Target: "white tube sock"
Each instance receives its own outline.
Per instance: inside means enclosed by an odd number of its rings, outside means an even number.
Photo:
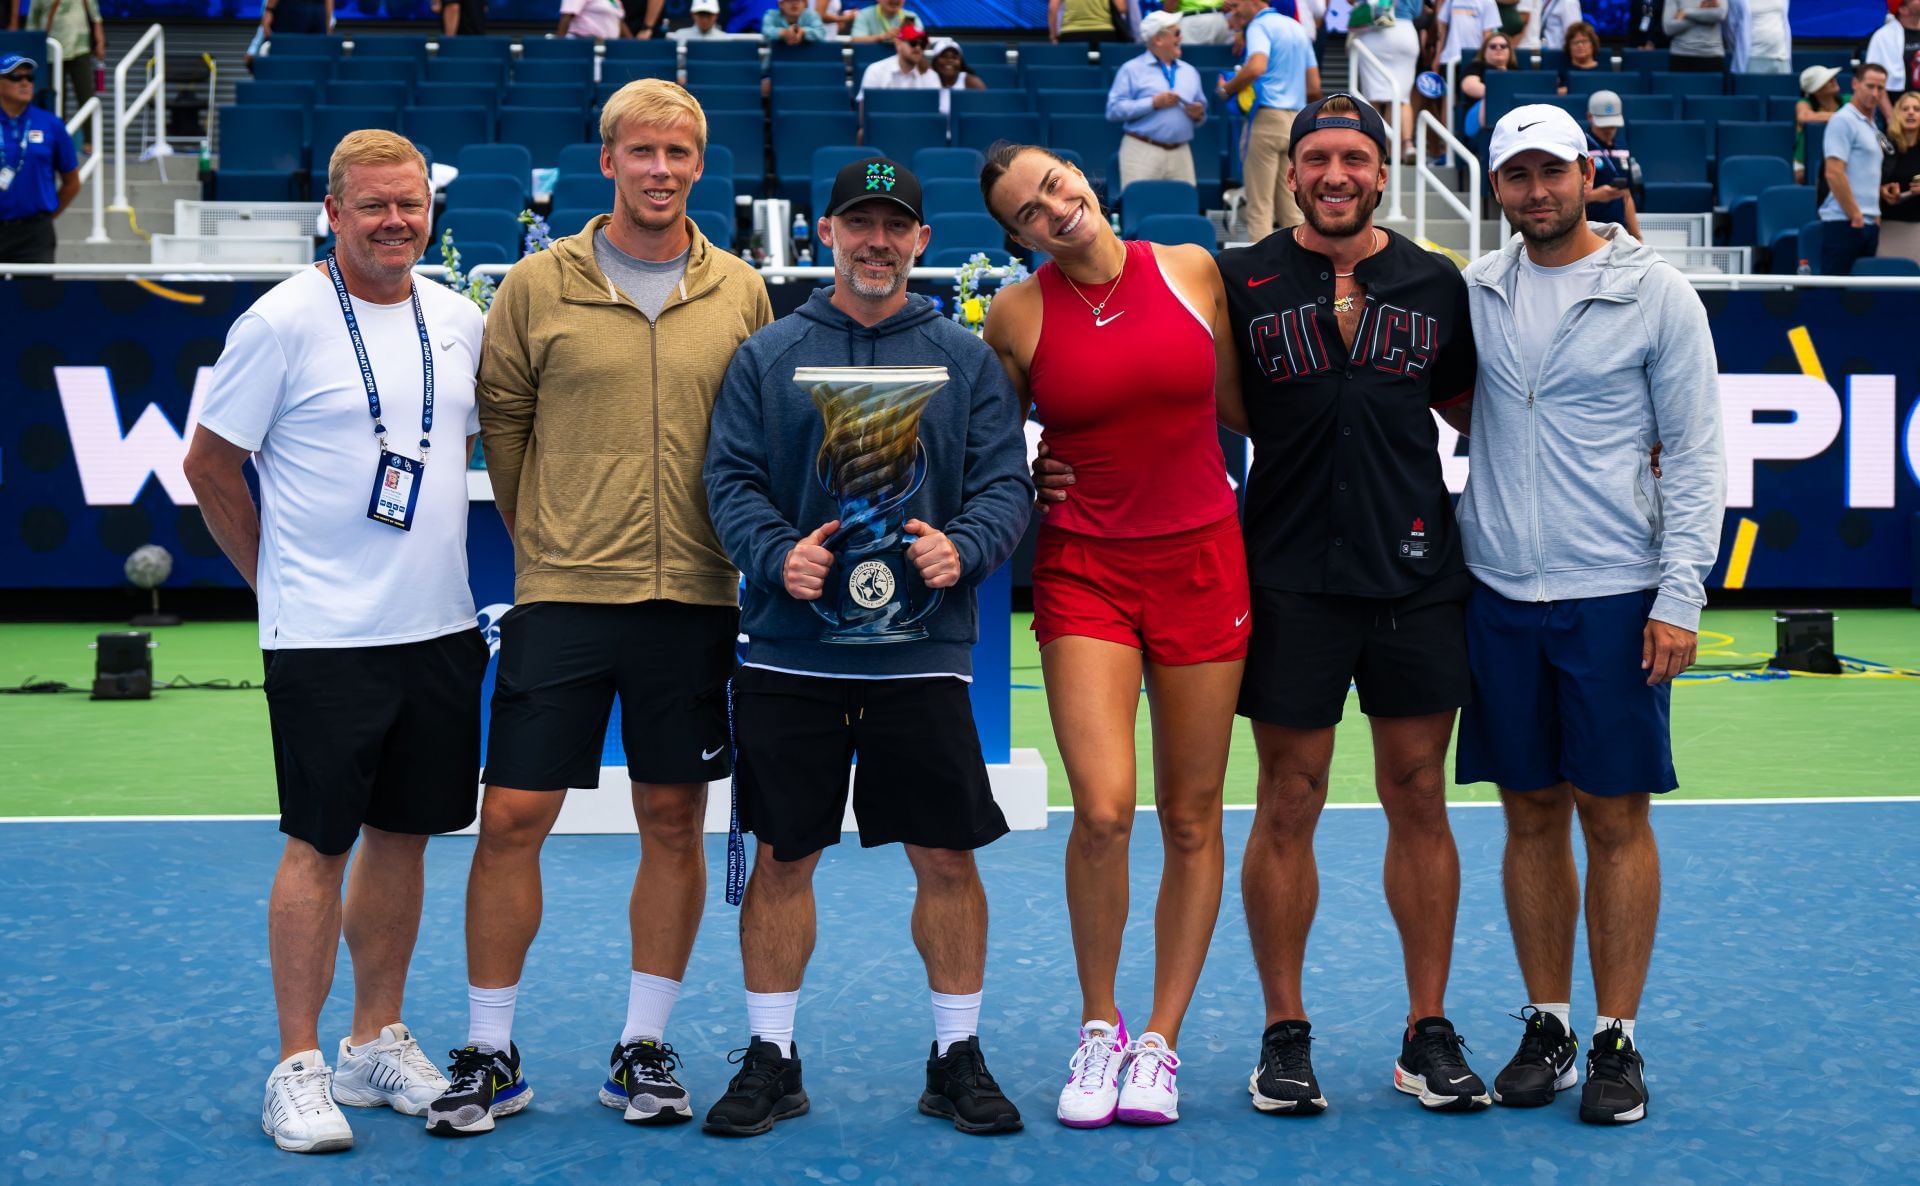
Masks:
[[[796,991],[765,993],[746,992],[749,1032],[760,1040],[771,1042],[779,1048],[783,1059],[792,1057],[798,995]]]
[[[1601,1033],[1616,1024],[1620,1026],[1626,1038],[1637,1045],[1635,1037],[1635,1020],[1630,1018],[1615,1018],[1602,1015],[1596,1017],[1594,1032],[1596,1037]]]
[[[936,1035],[936,1055],[945,1055],[952,1044],[977,1034],[982,1002],[983,992],[977,991],[970,994],[945,994],[937,992],[930,992]]]
[[[681,991],[682,982],[635,971],[631,975],[626,1020],[621,1040],[622,1044],[641,1038],[662,1039],[672,1010]]]
[[[499,988],[485,988],[469,984],[468,991],[470,1020],[467,1045],[483,1046],[502,1052],[509,1050],[518,988],[517,984]]]
[[[1560,1023],[1564,1033],[1571,1034],[1570,1013],[1570,1002],[1532,1002],[1533,1007],[1540,1012],[1553,1015]]]

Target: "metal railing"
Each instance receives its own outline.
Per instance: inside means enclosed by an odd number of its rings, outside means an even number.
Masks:
[[[1402,198],[1403,184],[1403,168],[1401,147],[1404,143],[1402,121],[1403,102],[1391,102],[1388,122],[1391,129],[1390,145],[1387,153],[1389,170],[1389,209],[1386,216],[1389,221],[1404,221],[1405,217]],[[1372,68],[1384,77],[1392,77],[1381,61],[1364,43],[1364,38],[1349,35],[1347,46],[1349,55]],[[1351,81],[1355,93],[1364,93],[1357,78]]]
[[[94,145],[94,151],[88,155],[77,171],[81,182],[89,188],[92,211],[91,231],[85,241],[94,245],[111,242],[105,230],[103,180],[100,176],[104,152],[103,106],[100,95],[95,94],[65,123],[70,136],[84,126],[91,125],[82,142]]]
[[[1482,191],[1479,161],[1476,156],[1428,111],[1422,111],[1416,121],[1416,133],[1437,132],[1451,154],[1457,148],[1468,169],[1468,199],[1464,204],[1441,179],[1421,152],[1415,167],[1415,241],[1426,243],[1427,193],[1430,186],[1466,223],[1468,228],[1469,260],[1480,257]]]
[[[65,58],[64,47],[57,39],[49,35],[45,39],[48,61],[48,68],[51,80],[54,113],[64,117],[64,66]]]
[[[1454,145],[1460,143],[1450,132],[1455,125],[1454,109],[1457,81],[1458,55],[1445,62],[1445,87],[1442,99],[1442,119],[1444,123],[1446,154],[1444,162],[1449,168],[1457,164],[1452,150]],[[1425,147],[1423,139],[1420,145],[1419,158],[1425,159]]]
[[[155,22],[128,51],[116,68],[114,102],[115,115],[114,142],[115,190],[111,209],[117,212],[132,212],[126,189],[126,138],[129,119],[145,110],[157,123],[157,134],[151,139],[152,150],[156,156],[170,155],[172,150],[166,139],[165,72],[165,34],[161,25]],[[147,81],[130,105],[126,93],[128,73],[149,46],[153,47]]]

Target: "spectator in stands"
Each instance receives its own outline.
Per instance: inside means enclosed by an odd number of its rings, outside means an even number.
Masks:
[[[1791,70],[1792,36],[1788,12],[1789,0],[1730,0],[1727,27],[1730,69],[1735,73],[1788,74]]]
[[[1627,30],[1627,43],[1630,48],[1646,49],[1667,48],[1670,42],[1662,21],[1664,0],[1630,0],[1630,11]]]
[[[559,37],[573,37],[600,40],[616,40],[627,36],[624,10],[619,0],[560,0],[560,16],[555,35]]]
[[[928,55],[932,71],[942,89],[940,104],[942,113],[949,113],[952,90],[987,90],[986,83],[969,70],[959,43],[951,38],[941,37],[931,39]]]
[[[43,31],[59,42],[64,54],[63,78],[72,87],[73,103],[65,112],[70,116],[95,94],[95,67],[105,59],[105,32],[98,13],[97,0],[33,0],[27,16],[27,28]],[[10,3],[9,29],[19,28],[20,15],[17,5]],[[91,152],[90,144],[82,151]]]
[[[439,0],[437,11],[440,13],[443,36],[486,36],[487,0]],[[326,0],[330,10],[333,0]]]
[[[930,68],[926,60],[928,33],[913,23],[899,27],[894,39],[896,54],[893,59],[882,59],[872,63],[864,70],[855,100],[863,103],[868,89],[933,89],[942,86],[939,77]]]
[[[1802,71],[1800,77],[1801,98],[1796,105],[1796,139],[1794,157],[1797,172],[1804,182],[1807,177],[1805,155],[1805,126],[1810,123],[1827,123],[1851,100],[1851,94],[1842,95],[1838,86],[1839,68],[1815,65]]]
[[[334,21],[334,0],[267,0],[262,9],[261,27],[269,41],[274,33],[323,34],[331,31]]]
[[[672,31],[667,35],[670,39],[681,42],[692,40],[725,39],[728,35],[719,25],[719,0],[692,0],[690,7],[691,25]],[[640,36],[648,35],[643,32]]]
[[[1219,80],[1216,91],[1225,98],[1252,87],[1254,98],[1246,139],[1243,173],[1246,223],[1250,240],[1258,242],[1278,227],[1299,225],[1304,219],[1288,183],[1288,157],[1294,116],[1308,102],[1321,97],[1320,75],[1310,38],[1300,23],[1268,7],[1265,0],[1226,0],[1245,23],[1246,60],[1233,75]]]
[[[1217,4],[1210,8],[1188,11],[1185,0],[1162,0],[1162,10],[1176,14],[1181,18],[1182,46],[1219,45],[1232,45],[1237,33],[1230,25],[1227,16]],[[1403,2],[1417,5],[1418,0],[1403,0]]]
[[[1879,239],[1880,189],[1885,155],[1873,115],[1883,101],[1887,74],[1884,68],[1870,61],[1857,68],[1851,101],[1830,119],[1824,140],[1824,174],[1830,191],[1818,211],[1821,222],[1820,272],[1824,275],[1850,275],[1855,260],[1876,254]]]
[[[1882,232],[1877,253],[1883,257],[1900,257],[1920,262],[1920,89],[1903,91],[1894,108],[1894,117],[1888,128],[1888,136],[1897,151],[1886,157],[1883,167],[1881,192]]]
[[[762,38],[770,44],[781,44],[792,46],[825,40],[827,33],[824,23],[806,0],[778,0],[777,6],[766,11],[762,18],[760,30]]]
[[[904,0],[879,0],[875,5],[858,10],[852,23],[849,40],[856,42],[885,42],[894,39],[901,29],[910,25],[925,30],[926,24],[917,13],[904,7]]]
[[[1442,0],[1436,7],[1436,33],[1440,47],[1434,68],[1444,74],[1447,64],[1459,61],[1467,52],[1483,48],[1489,34],[1500,30],[1500,15],[1495,0]]]
[[[1180,22],[1177,16],[1162,11],[1149,14],[1143,22],[1147,51],[1121,64],[1108,93],[1106,112],[1108,121],[1124,125],[1119,152],[1120,189],[1136,180],[1163,179],[1198,182],[1190,145],[1195,127],[1206,120],[1207,107],[1200,77],[1195,67],[1180,60]]]
[[[1420,0],[1373,0],[1355,7],[1349,19],[1349,44],[1362,46],[1379,62],[1379,66],[1354,54],[1353,63],[1359,94],[1391,120],[1391,104],[1402,106],[1400,153],[1407,162],[1413,159],[1414,121],[1410,105],[1420,48],[1415,22],[1421,11]]]
[[[1575,72],[1589,72],[1604,68],[1598,57],[1600,46],[1599,34],[1592,24],[1582,21],[1569,27],[1563,43],[1567,58],[1566,67],[1560,71],[1559,94],[1566,94],[1570,87],[1570,73]]]
[[[56,249],[55,221],[81,190],[78,158],[63,120],[33,103],[37,63],[21,54],[0,57],[0,169],[10,170],[8,182],[0,191],[0,261],[19,263],[53,263]]]
[[[1122,35],[1119,31],[1128,28],[1122,6],[1125,0],[1048,0],[1048,27],[1050,40],[1056,44],[1063,40],[1096,44]]]
[[[845,36],[856,17],[856,11],[851,9],[842,10],[842,0],[815,0],[815,10],[828,29],[829,37],[840,37]]]
[[[1595,170],[1586,200],[1587,221],[1620,224],[1635,239],[1641,238],[1632,188],[1633,167],[1624,132],[1623,104],[1619,95],[1609,89],[1593,92],[1588,101],[1587,150]]]
[[[1669,66],[1672,71],[1700,72],[1724,72],[1726,68],[1725,26],[1727,11],[1725,0],[1665,0],[1663,26],[1672,39],[1669,49]]]
[[[1512,69],[1513,55],[1511,39],[1508,35],[1496,29],[1487,33],[1479,54],[1461,72],[1458,82],[1460,97],[1471,102],[1464,115],[1463,126],[1467,137],[1475,136],[1484,124],[1485,76],[1488,71],[1504,71]]]
[[[1888,97],[1882,100],[1881,114],[1890,122],[1892,114],[1891,98],[1909,89],[1920,89],[1920,0],[1901,0],[1892,17],[1869,39],[1864,61],[1879,65],[1886,73],[1886,90]]]
[[[1562,47],[1575,27],[1586,23],[1579,0],[1538,0],[1538,8],[1528,26],[1531,37],[1521,36],[1516,43],[1518,49],[1535,50],[1545,47]]]

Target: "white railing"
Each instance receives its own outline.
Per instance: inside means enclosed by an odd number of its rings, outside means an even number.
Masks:
[[[152,142],[154,154],[164,156],[172,153],[166,137],[165,74],[165,35],[161,25],[155,22],[125,55],[115,70],[115,130],[114,145],[115,189],[112,211],[132,213],[126,187],[126,137],[129,118],[145,110],[157,121],[158,131]],[[127,102],[126,90],[128,74],[150,45],[154,49],[147,81],[131,104]]]
[[[64,116],[64,65],[65,57],[64,48],[58,40],[49,35],[45,41],[48,60],[47,64],[52,86],[53,110],[56,115]]]
[[[1405,221],[1402,196],[1403,174],[1401,145],[1405,142],[1403,138],[1402,118],[1403,102],[1396,101],[1389,104],[1388,122],[1391,129],[1390,144],[1387,153],[1389,172],[1389,209],[1386,217],[1390,221]],[[1350,35],[1348,39],[1349,56],[1368,65],[1382,76],[1391,79],[1392,75],[1377,56],[1364,43],[1364,38]],[[1352,82],[1355,93],[1365,95],[1356,77]]]
[[[1458,55],[1445,62],[1445,88],[1442,100],[1442,119],[1444,123],[1443,131],[1447,133],[1445,141],[1446,151],[1445,164],[1450,167],[1456,164],[1453,153],[1453,145],[1459,142],[1451,135],[1451,128],[1455,126],[1454,108],[1457,85]],[[1425,157],[1424,138],[1418,154],[1423,161]]]
[[[101,97],[97,94],[87,100],[66,124],[70,136],[84,126],[90,125],[90,129],[83,137],[83,143],[91,143],[95,150],[87,156],[78,171],[81,182],[89,188],[92,211],[92,226],[86,242],[98,244],[110,241],[105,229],[103,181],[100,175],[104,153],[103,108]]]
[[[1428,111],[1422,111],[1416,121],[1416,133],[1437,132],[1451,155],[1457,148],[1468,169],[1468,195],[1464,205],[1426,161],[1424,152],[1419,153],[1415,168],[1415,239],[1422,243],[1426,243],[1426,197],[1429,187],[1468,224],[1469,260],[1480,257],[1481,225],[1481,190],[1480,164],[1476,156]]]

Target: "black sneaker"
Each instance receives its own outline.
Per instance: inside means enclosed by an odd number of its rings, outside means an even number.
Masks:
[[[672,1073],[681,1060],[671,1046],[648,1037],[616,1045],[610,1059],[609,1074],[599,1093],[600,1100],[605,1106],[624,1109],[624,1119],[629,1123],[645,1125],[677,1124],[691,1120],[692,1112],[689,1095]]]
[[[1643,1119],[1650,1096],[1645,1085],[1643,1059],[1621,1027],[1616,1025],[1595,1035],[1588,1055],[1587,1076],[1582,1092],[1580,1119],[1597,1124],[1630,1123]]]
[[[1573,1086],[1579,1078],[1575,1064],[1579,1043],[1568,1034],[1556,1015],[1543,1012],[1528,1004],[1517,1017],[1525,1026],[1519,1047],[1512,1059],[1495,1078],[1491,1094],[1495,1102],[1508,1107],[1536,1107],[1550,1104],[1557,1093]]]
[[[1400,1091],[1418,1096],[1423,1106],[1433,1110],[1466,1111],[1489,1106],[1491,1101],[1485,1085],[1466,1063],[1461,1052],[1469,1048],[1447,1019],[1436,1016],[1420,1019],[1403,1039],[1402,1053],[1394,1068],[1394,1085]]]
[[[1005,1096],[987,1068],[977,1035],[951,1044],[945,1056],[937,1054],[937,1043],[931,1046],[926,1071],[927,1085],[917,1105],[921,1113],[950,1120],[959,1132],[977,1135],[1017,1131],[1024,1126],[1016,1106]]]
[[[487,1047],[470,1046],[448,1052],[452,1061],[448,1071],[449,1088],[428,1106],[426,1128],[429,1133],[445,1136],[475,1135],[493,1130],[495,1117],[510,1115],[526,1108],[534,1095],[521,1073],[518,1049],[510,1042],[508,1052],[502,1053]]]
[[[741,1067],[730,1081],[726,1092],[711,1108],[703,1126],[706,1131],[724,1135],[749,1136],[767,1133],[777,1121],[805,1114],[809,1109],[809,1102],[801,1081],[801,1064],[795,1044],[793,1056],[782,1058],[777,1045],[761,1040],[755,1035],[747,1048],[733,1052],[728,1061]]]
[[[1260,1061],[1248,1084],[1253,1104],[1259,1111],[1296,1115],[1316,1115],[1326,1110],[1327,1102],[1321,1093],[1310,1060],[1311,1025],[1303,1020],[1284,1020],[1267,1027],[1262,1037]]]

